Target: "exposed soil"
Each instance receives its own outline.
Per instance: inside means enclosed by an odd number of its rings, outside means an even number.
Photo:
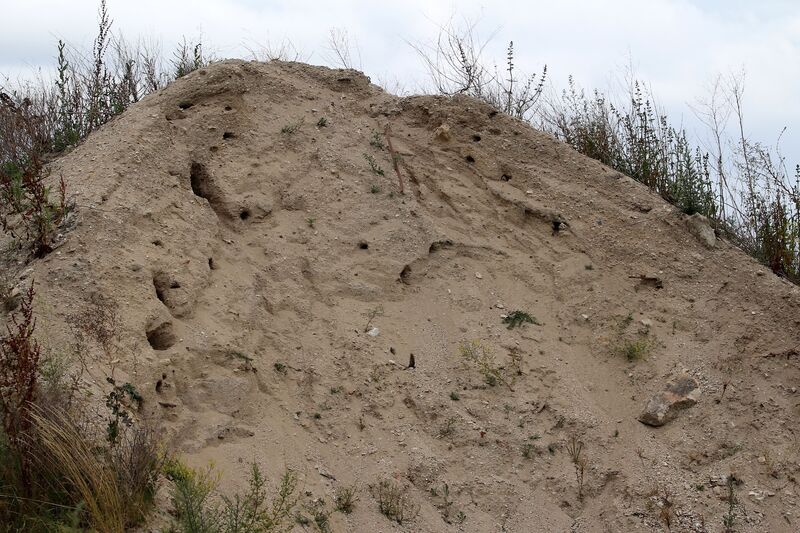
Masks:
[[[360,496],[352,515],[332,514],[332,531],[659,531],[721,531],[728,510],[726,476],[736,473],[735,531],[798,531],[798,443],[800,291],[721,239],[709,250],[690,232],[687,217],[631,179],[582,156],[548,136],[469,98],[390,97],[359,73],[293,63],[225,61],[193,73],[141,101],[53,164],[53,175],[63,174],[78,205],[75,225],[54,252],[13,274],[38,283],[37,311],[49,345],[69,342],[68,318],[100,295],[119,306],[122,355],[116,365],[117,382],[131,381],[144,397],[145,414],[162,426],[164,438],[194,466],[215,462],[225,491],[244,487],[250,461],[257,461],[274,481],[288,466],[299,473],[303,490],[330,502],[337,486],[358,484]],[[686,374],[699,384],[698,400],[662,427],[645,426],[637,419],[650,398]],[[400,526],[381,515],[368,487],[386,478],[406,485],[421,508],[418,517]],[[460,352],[473,339],[487,352],[495,383]],[[568,449],[575,437],[586,461],[582,499]],[[502,319],[518,309],[534,319],[511,329]],[[384,131],[387,123],[405,190],[402,195]]]

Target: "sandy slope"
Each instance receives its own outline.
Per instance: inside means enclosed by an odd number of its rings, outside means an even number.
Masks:
[[[672,531],[721,531],[727,493],[723,480],[732,470],[740,480],[736,531],[795,531],[799,526],[797,471],[799,292],[723,241],[708,250],[688,231],[684,216],[636,183],[470,98],[396,98],[385,94],[361,74],[288,63],[226,61],[190,75],[131,108],[53,166],[65,176],[78,203],[77,224],[58,250],[22,274],[40,281],[39,309],[52,343],[67,338],[66,318],[100,295],[120,305],[125,350],[115,374],[144,392],[146,413],[160,421],[166,438],[196,466],[212,460],[223,473],[223,489],[243,486],[249,461],[256,460],[274,479],[288,466],[299,471],[304,490],[330,501],[335,487],[357,483],[361,492],[353,515],[333,514],[333,531],[650,531],[667,529],[660,518],[664,490],[673,504]],[[700,402],[660,429],[636,421],[649,397],[686,372],[701,384]],[[381,516],[367,486],[387,477],[407,485],[421,508],[418,518],[400,527]],[[489,350],[509,384],[486,385],[480,372],[459,353],[459,343],[477,338]],[[585,443],[586,493],[581,502],[566,446],[573,435]],[[388,123],[406,183],[401,196],[389,153],[369,143]],[[645,360],[630,363],[617,351],[623,339],[648,338]],[[501,322],[504,313],[525,310],[541,322],[510,330]],[[448,484],[452,518],[463,512],[463,524],[444,522],[443,485]],[[655,275],[664,281],[661,290],[630,276]],[[385,175],[373,174],[363,154],[372,156]],[[364,333],[371,310],[378,336]],[[417,368],[403,370],[413,352]]]

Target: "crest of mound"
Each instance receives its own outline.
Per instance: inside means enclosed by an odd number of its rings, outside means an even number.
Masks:
[[[797,416],[793,385],[797,384],[798,292],[722,239],[707,248],[685,217],[635,181],[580,155],[545,134],[468,97],[396,97],[385,93],[361,73],[292,63],[224,61],[192,73],[138,103],[53,164],[53,175],[63,174],[78,204],[78,223],[55,253],[33,264],[30,276],[40,280],[43,322],[52,325],[53,338],[68,342],[67,317],[100,295],[119,307],[122,354],[116,370],[143,393],[146,414],[162,427],[166,440],[197,466],[212,460],[222,472],[222,490],[242,487],[253,458],[275,477],[287,466],[300,472],[304,489],[329,501],[338,485],[356,484],[362,489],[354,514],[331,517],[337,531],[372,531],[390,527],[366,487],[389,478],[404,484],[421,509],[412,523],[415,531],[495,531],[501,522],[508,531],[566,531],[575,523],[588,530],[645,531],[660,527],[660,516],[645,505],[655,480],[681,503],[678,529],[691,528],[700,517],[723,516],[728,503],[696,494],[732,469],[752,487],[769,487],[770,477],[754,457],[791,448]],[[636,420],[649,397],[683,374],[691,376],[704,390],[696,404],[659,429]],[[747,519],[754,531],[786,530],[781,512],[789,495],[764,499]],[[581,498],[567,446],[575,436],[589,462]],[[625,358],[632,345],[641,357]]]

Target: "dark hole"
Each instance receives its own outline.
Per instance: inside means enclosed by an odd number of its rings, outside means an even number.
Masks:
[[[212,152],[217,152],[219,149],[219,147],[217,146],[212,146],[208,149]]]
[[[216,269],[216,266],[213,258],[208,258],[208,263],[209,269],[214,270]]]
[[[363,241],[360,241],[358,247],[359,245],[359,249],[365,250],[369,248],[369,246],[367,242]]]
[[[159,239],[155,239],[157,240],[152,241],[152,244],[159,247],[163,246],[163,242]]]
[[[227,131],[223,133],[223,139],[230,139],[235,137],[235,134],[232,132],[227,132]]]
[[[208,174],[205,168],[202,164],[195,162],[191,163],[190,176],[190,181],[192,190],[195,195],[199,197],[208,199],[209,193],[207,189],[208,180],[209,180]]]
[[[242,221],[249,219],[250,215],[250,211],[245,209],[246,210],[241,211],[239,217]]]
[[[475,161],[474,157],[470,155],[469,155],[464,159],[469,163],[474,163]]]
[[[225,106],[225,111],[231,111],[232,109],[232,107],[230,106]]]
[[[501,180],[508,182],[509,181],[513,178],[512,177],[510,174],[504,174],[501,176]]]
[[[408,283],[408,277],[409,277],[411,273],[411,269],[410,265],[406,265],[402,270],[400,273],[400,280],[404,283]]]
[[[432,243],[429,247],[429,254],[434,253],[442,249],[450,247],[454,244],[450,239],[446,240],[438,241]]]
[[[173,331],[173,327],[170,322],[166,322],[147,332],[147,339],[152,348],[159,351],[166,350],[175,344],[176,340],[176,337]]]
[[[176,289],[181,287],[180,283],[176,281],[172,281],[170,284],[170,288],[172,289]]]
[[[477,142],[481,141],[481,136],[477,134],[476,134],[472,136],[472,140],[475,142]]]
[[[494,110],[487,115],[491,118],[495,117],[498,113],[498,111]]]
[[[187,101],[183,101],[178,104],[179,108],[185,110],[191,108],[194,104],[191,102]]]
[[[165,302],[165,296],[166,292],[170,286],[169,278],[167,274],[163,272],[156,272],[153,277],[153,283],[156,293],[157,298],[163,303]]]

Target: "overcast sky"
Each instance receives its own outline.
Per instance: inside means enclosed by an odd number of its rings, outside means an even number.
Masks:
[[[326,40],[331,27],[346,29],[359,46],[362,69],[375,80],[395,81],[412,90],[425,82],[425,69],[407,42],[431,40],[447,20],[481,20],[478,29],[484,37],[495,36],[486,54],[502,60],[507,42],[514,39],[519,68],[536,73],[547,63],[552,83],[559,89],[571,73],[583,87],[609,87],[632,64],[638,77],[646,81],[676,123],[682,120],[692,130],[698,129],[689,106],[705,95],[710,82],[719,74],[746,71],[745,118],[751,135],[772,145],[783,127],[789,128],[781,144],[792,168],[800,159],[800,0],[530,0],[462,1],[406,0],[395,2],[348,0],[309,1],[231,0],[107,0],[115,31],[134,41],[138,37],[159,40],[167,51],[183,36],[201,35],[218,57],[242,57],[261,43],[290,40],[314,63],[326,63]],[[94,36],[98,0],[0,0],[0,10],[5,21],[0,38],[0,74],[13,77],[52,67],[57,39],[62,39],[75,46],[89,47]]]

